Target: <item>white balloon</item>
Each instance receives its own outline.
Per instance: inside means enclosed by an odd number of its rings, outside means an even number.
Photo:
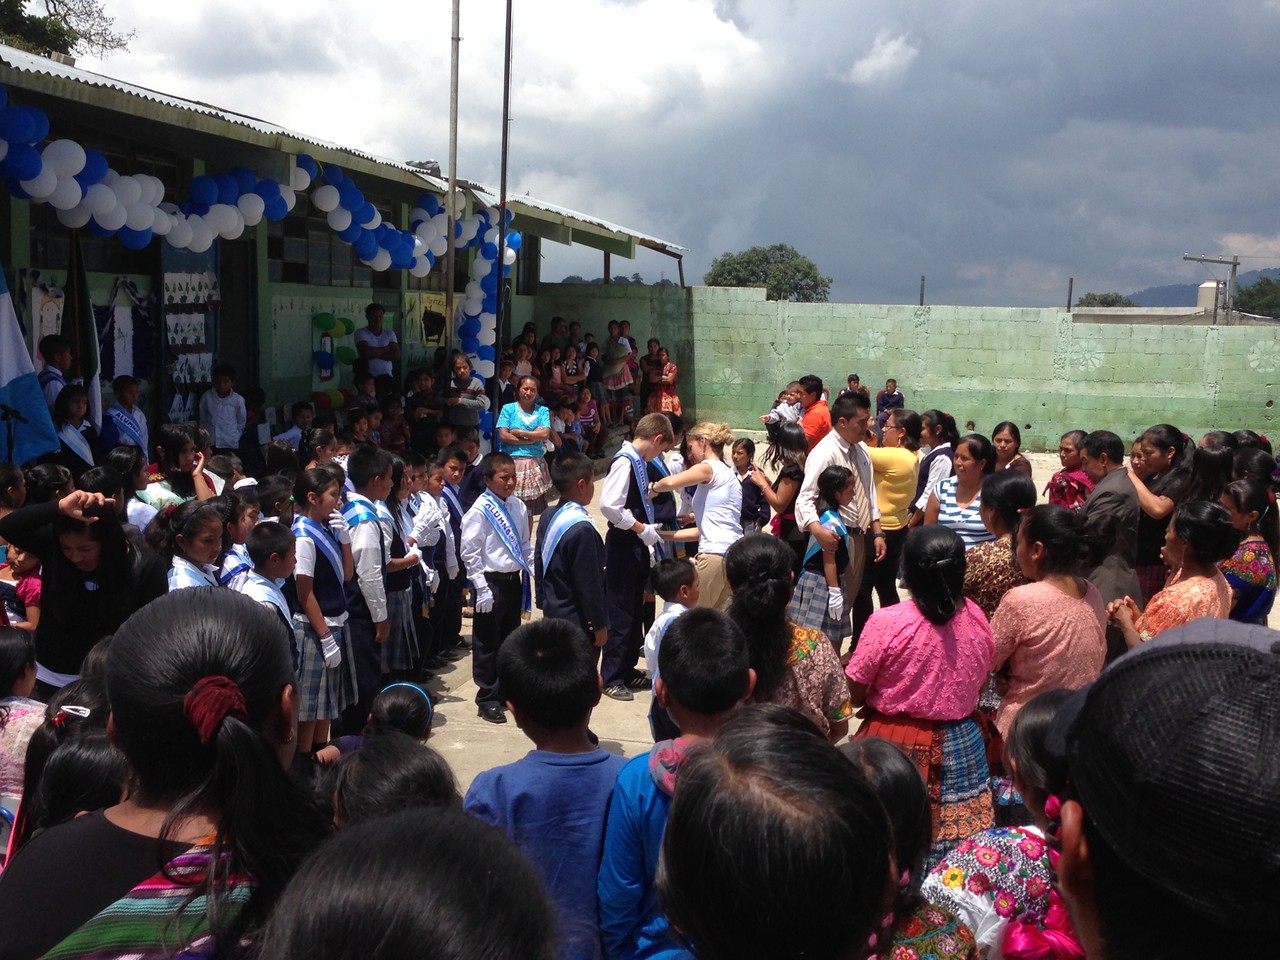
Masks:
[[[134,206],[140,202],[142,197],[142,187],[132,176],[122,176],[111,186],[121,204],[126,207]]]
[[[339,206],[340,196],[338,189],[330,184],[326,184],[316,189],[311,196],[312,202],[318,210],[328,213]]]
[[[416,257],[422,255],[426,249],[426,245],[421,238],[414,236],[413,239],[413,255]]]
[[[481,345],[492,345],[496,343],[496,329],[492,327],[486,327],[482,325],[481,329],[477,336]]]
[[[183,249],[189,246],[193,237],[193,231],[188,218],[180,213],[172,220],[172,225],[166,238],[169,243],[176,248]]]
[[[163,201],[165,192],[165,184],[158,178],[151,175],[143,175],[137,178],[144,181],[144,201],[153,206],[157,206]]]
[[[218,234],[227,224],[226,213],[228,209],[227,205],[216,203],[210,206],[207,212],[202,215],[203,220],[207,223],[213,233]]]
[[[453,209],[455,217],[460,217],[465,210],[467,200],[464,192],[458,191],[452,196]]]
[[[120,178],[120,174],[110,166],[100,182],[109,187],[112,187]]]
[[[84,198],[83,203],[95,217],[111,210],[119,204],[116,195],[112,189],[104,183],[98,183],[89,187]]]
[[[157,211],[155,207],[139,203],[126,208],[126,226],[135,230],[145,230],[152,229],[156,219]]]
[[[154,235],[164,236],[170,233],[174,222],[171,218],[169,214],[162,210],[157,209],[154,221],[151,228]]]
[[[409,211],[409,218],[411,225],[429,220],[430,216],[425,209],[416,206]]]
[[[236,205],[246,226],[254,226],[261,221],[264,213],[265,203],[261,196],[255,193],[246,193],[239,198]]]
[[[500,231],[495,227],[491,227],[484,233],[483,242],[497,244],[500,236]]]
[[[42,163],[40,172],[33,178],[21,182],[22,188],[34,199],[44,199],[54,192],[58,185],[58,176],[50,166]]]
[[[372,260],[366,262],[373,271],[381,272],[387,270],[391,264],[391,255],[387,250],[380,248]]]
[[[340,232],[347,229],[350,225],[352,221],[352,215],[350,211],[342,207],[338,207],[328,213],[326,218],[330,228],[336,232]]]
[[[79,183],[71,177],[58,179],[56,188],[46,199],[50,205],[59,210],[70,210],[80,205],[83,195]]]
[[[476,373],[485,378],[491,377],[494,373],[494,361],[482,359],[477,359],[473,364]]]
[[[481,280],[491,272],[493,266],[493,262],[477,256],[473,261],[471,266],[470,273],[473,279],[477,281]]]
[[[212,245],[215,237],[215,233],[203,217],[193,217],[188,220],[191,230],[191,238],[186,248],[196,253],[202,253],[208,250]]]
[[[284,200],[288,210],[292,210],[296,205],[297,200],[296,193],[291,187],[285,185],[281,185],[281,195]]]
[[[446,255],[448,248],[448,240],[442,236],[437,236],[429,245],[429,250],[437,259]]]
[[[244,219],[237,207],[229,206],[230,214],[224,215],[224,219],[229,218],[229,222],[225,223],[219,231],[220,236],[226,239],[231,240],[237,239],[243,234],[245,227]]]
[[[75,229],[83,227],[89,222],[91,214],[87,207],[80,205],[67,209],[58,209],[56,215],[59,221],[68,228]]]
[[[54,140],[46,146],[41,156],[45,163],[52,167],[56,175],[60,178],[70,177],[80,172],[84,167],[86,160],[85,150],[77,142],[67,139]]]
[[[468,299],[483,299],[484,294],[479,281],[473,280],[467,283],[464,289],[464,296]]]
[[[430,222],[434,225],[438,233],[442,233],[447,229],[448,221],[448,215],[443,209],[431,218]]]
[[[370,219],[360,224],[360,225],[366,229],[372,230],[377,228],[382,222],[381,214],[375,208]]]
[[[509,266],[514,264],[517,258],[517,251],[508,247],[504,251],[504,264]]]
[[[305,191],[309,187],[311,180],[309,173],[304,169],[300,167],[294,167],[291,173],[290,188],[297,192]]]
[[[170,202],[159,203],[159,209],[171,215],[180,215],[181,212],[179,207],[175,203]]]
[[[418,225],[414,234],[428,246],[439,236],[440,232],[432,220],[428,220]]]
[[[425,256],[416,257],[412,266],[408,269],[411,275],[417,277],[425,277],[431,272],[431,265]]]
[[[104,213],[93,215],[100,226],[107,230],[118,230],[125,225],[127,218],[127,208],[122,205],[118,204]]]
[[[474,239],[479,231],[480,223],[477,218],[469,218],[466,220],[462,221],[462,239],[469,243]]]
[[[481,313],[480,318],[481,331],[488,330],[496,330],[496,314],[491,312]]]
[[[463,300],[462,307],[464,315],[469,316],[479,316],[483,307],[482,300],[478,298],[474,299],[469,298]]]

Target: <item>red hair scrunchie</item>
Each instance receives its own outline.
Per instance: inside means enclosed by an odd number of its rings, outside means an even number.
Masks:
[[[219,675],[201,678],[187,694],[183,703],[184,715],[196,730],[202,745],[206,745],[214,739],[224,719],[230,715],[244,722],[248,719],[246,702],[238,685],[228,677]]]

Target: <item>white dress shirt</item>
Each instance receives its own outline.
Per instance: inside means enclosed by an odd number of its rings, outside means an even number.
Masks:
[[[805,462],[804,480],[795,504],[796,522],[802,531],[807,530],[809,524],[819,519],[816,509],[818,478],[826,468],[837,465],[849,468],[862,483],[867,496],[871,522],[878,521],[881,517],[874,482],[873,466],[864,443],[848,444],[834,428],[810,452]],[[852,501],[841,509],[840,514],[849,532],[862,531]]]
[[[518,573],[526,569],[509,551],[505,542],[482,512],[483,495],[463,517],[460,552],[467,575],[473,584],[484,584],[484,573]],[[522,501],[513,496],[506,499],[504,503],[517,533],[527,569],[532,573],[534,561],[534,545],[531,537],[527,509]]]
[[[245,428],[247,418],[245,404],[243,398],[233,390],[225,397],[220,397],[215,389],[210,388],[202,396],[200,402],[199,423],[210,435],[214,448],[237,448]]]
[[[352,551],[356,575],[361,593],[370,612],[371,620],[376,623],[386,620],[388,615],[384,577],[385,566],[390,560],[389,550],[391,537],[389,530],[385,529],[389,522],[380,518],[377,524],[366,522],[353,525],[350,530]],[[381,515],[373,501],[359,494],[348,494],[348,500],[364,501],[375,514]]]
[[[619,529],[630,530],[638,520],[626,506],[627,495],[631,479],[634,475],[633,465],[630,459],[620,452],[610,466],[602,485],[599,504],[601,512],[609,524]],[[635,453],[635,447],[628,441],[623,444],[623,450],[629,449]],[[639,493],[643,496],[647,494],[647,489],[642,489]],[[647,522],[647,518],[639,518],[639,522]]]

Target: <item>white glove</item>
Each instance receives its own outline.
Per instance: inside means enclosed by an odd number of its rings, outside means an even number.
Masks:
[[[841,620],[845,612],[844,605],[844,595],[841,587],[835,586],[828,586],[827,589],[828,594],[827,607],[828,614],[831,619],[837,620]]]
[[[488,613],[492,611],[494,603],[492,592],[486,587],[476,589],[474,607],[475,613]]]
[[[342,656],[341,651],[332,634],[329,634],[321,638],[321,645],[324,658],[325,666],[330,668],[337,667],[342,661]]]
[[[425,582],[427,591],[431,594],[435,593],[440,580],[439,573],[433,568],[424,565]]]
[[[661,539],[657,525],[645,525],[641,532],[639,533],[639,537],[646,546],[654,546],[658,544]]]
[[[340,544],[351,544],[350,528],[340,510],[335,509],[330,515],[329,520],[330,529],[334,536]]]
[[[420,549],[414,545],[406,549],[405,558],[411,558],[416,561],[421,562],[422,557]]]

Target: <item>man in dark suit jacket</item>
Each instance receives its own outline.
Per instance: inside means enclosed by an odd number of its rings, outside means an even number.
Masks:
[[[1137,531],[1140,509],[1137,493],[1124,465],[1124,443],[1117,435],[1109,431],[1094,431],[1086,436],[1081,445],[1081,466],[1096,486],[1079,511],[1078,523],[1081,534],[1090,549],[1084,575],[1097,587],[1105,604],[1124,597],[1140,597],[1140,587],[1135,568],[1137,549]],[[1127,651],[1125,640],[1116,627],[1107,627],[1108,661]]]

